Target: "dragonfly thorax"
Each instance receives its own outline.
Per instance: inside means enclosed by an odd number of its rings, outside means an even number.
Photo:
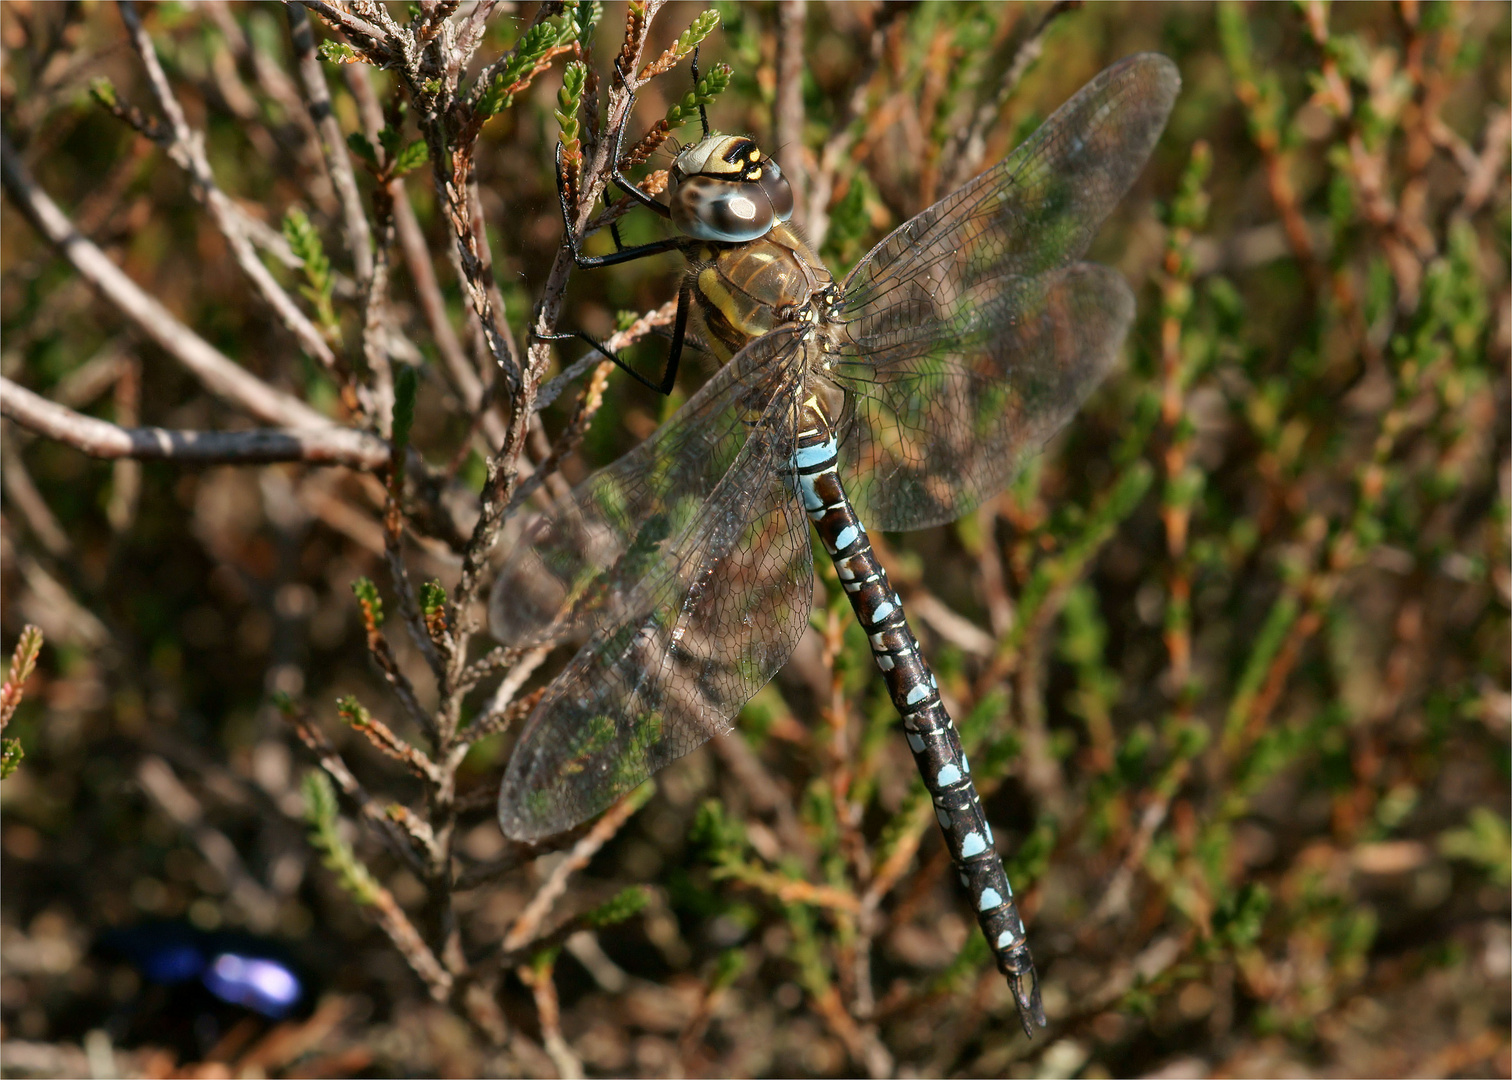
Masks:
[[[766,235],[774,225],[787,221],[793,212],[793,194],[777,163],[768,157],[749,138],[713,133],[682,150],[673,163],[668,197],[671,221],[682,234],[699,239],[724,243],[745,243]]]

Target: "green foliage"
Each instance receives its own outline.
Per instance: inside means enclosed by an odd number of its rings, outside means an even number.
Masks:
[[[6,738],[0,740],[0,779],[9,778],[25,757],[24,749],[19,739]]]
[[[379,595],[377,587],[372,580],[365,577],[360,577],[352,582],[352,591],[359,603],[369,615],[375,627],[381,627],[384,619],[382,601]]]
[[[353,695],[344,695],[337,700],[337,707],[338,715],[349,725],[354,728],[360,729],[369,725],[372,719],[370,711]]]
[[[331,265],[319,236],[306,214],[298,207],[292,207],[286,212],[283,223],[283,234],[297,258],[302,262],[306,282],[300,287],[301,294],[314,305],[318,322],[327,332],[336,333],[340,328],[333,304],[334,279],[331,272]]]
[[[622,890],[609,900],[587,913],[583,918],[586,925],[596,929],[605,929],[626,921],[643,911],[650,902],[650,894],[644,887],[632,886]]]
[[[568,63],[563,69],[563,84],[557,95],[557,106],[554,114],[558,121],[560,132],[560,142],[565,146],[575,148],[580,136],[580,128],[578,117],[587,77],[587,67],[583,62],[574,60]]]
[[[720,22],[720,11],[713,9],[708,9],[696,16],[688,28],[676,40],[668,51],[674,62],[684,58],[703,42]]]
[[[362,62],[362,57],[352,46],[334,39],[329,38],[319,43],[318,52],[320,58],[330,63],[340,64],[345,63]]]
[[[342,886],[359,904],[372,905],[382,896],[382,887],[339,834],[339,809],[334,789],[328,777],[318,770],[309,770],[300,785],[305,805],[304,814],[310,845],[321,853],[323,864],[335,873]]]
[[[119,104],[118,94],[115,86],[109,79],[102,76],[98,76],[91,79],[89,85],[90,95],[99,103],[108,109],[115,109]]]
[[[576,29],[575,36],[578,41],[590,42],[603,14],[603,8],[599,0],[578,0],[573,9],[574,24]]]
[[[543,63],[551,51],[570,44],[576,37],[578,28],[574,12],[541,21],[530,27],[478,100],[477,113],[484,118],[493,117],[513,104],[516,95],[528,85],[538,64]]]
[[[722,804],[714,800],[707,800],[700,807],[689,839],[703,849],[704,857],[716,865],[728,865],[738,862],[743,858],[748,846],[744,830],[738,821],[728,814]]]
[[[1448,830],[1440,836],[1438,848],[1445,857],[1465,861],[1483,871],[1495,886],[1504,889],[1512,882],[1512,833],[1506,819],[1487,807],[1476,807],[1471,810],[1465,825],[1461,828]]]
[[[402,177],[427,163],[430,159],[430,153],[428,145],[422,140],[417,139],[402,147],[394,157],[392,176],[396,177]]]
[[[379,168],[377,152],[372,142],[363,133],[354,131],[347,134],[347,145],[353,153],[375,171]]]
[[[693,90],[687,93],[667,110],[664,119],[667,126],[674,129],[697,117],[699,108],[709,106],[729,86],[732,73],[731,66],[719,62],[700,79]]]

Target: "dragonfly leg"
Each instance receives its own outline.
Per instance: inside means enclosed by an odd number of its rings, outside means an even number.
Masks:
[[[701,45],[694,47],[691,62],[691,74],[696,95],[699,79],[699,56]],[[698,106],[702,130],[702,137],[707,138],[710,133],[710,126],[707,115],[706,106],[701,102]]]
[[[614,148],[610,160],[610,180],[631,198],[664,218],[670,218],[670,208],[643,191],[632,181],[623,175],[621,168],[623,157],[623,138],[636,98],[636,91],[630,84],[627,74],[619,67],[619,58],[615,57],[615,71],[627,93],[625,121],[620,124],[615,134]]]
[[[672,340],[663,376],[659,383],[649,380],[607,346],[581,331],[541,334],[531,331],[532,340],[543,341],[580,340],[613,362],[637,381],[664,396],[669,395],[674,385],[685,341],[691,290],[685,285],[679,293]]]
[[[675,236],[644,244],[626,248],[622,246],[614,253],[602,256],[585,255],[580,248],[581,240],[572,224],[572,209],[569,205],[565,172],[562,159],[564,151],[562,144],[557,145],[557,165],[559,201],[564,224],[564,233],[577,266],[584,268],[597,268],[624,263],[652,255],[682,249],[688,244],[686,238]]]

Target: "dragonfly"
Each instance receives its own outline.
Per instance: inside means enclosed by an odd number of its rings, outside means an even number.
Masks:
[[[739,711],[789,660],[814,610],[810,522],[867,636],[963,886],[1028,1034],[1047,1023],[1026,933],[954,723],[863,523],[886,530],[916,529],[955,520],[996,494],[1070,417],[1115,362],[1136,310],[1132,292],[1120,274],[1081,258],[1100,226],[1139,174],[1165,126],[1181,83],[1175,64],[1158,54],[1140,54],[1099,73],[1008,157],[890,233],[837,282],[792,222],[793,199],[780,167],[749,138],[710,132],[675,155],[664,203],[644,193],[619,172],[619,131],[610,180],[672,225],[671,236],[602,256],[584,255],[569,220],[566,238],[579,265],[596,268],[674,249],[686,258],[666,375],[654,387],[670,391],[690,315],[723,365],[674,415],[642,443],[556,500],[506,559],[490,599],[491,632],[509,646],[586,639],[528,716],[506,769],[497,805],[502,830],[519,841],[540,841],[600,813],[663,767],[733,727]]]

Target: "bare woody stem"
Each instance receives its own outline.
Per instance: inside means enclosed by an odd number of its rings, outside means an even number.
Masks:
[[[170,158],[192,178],[191,191],[207,210],[230,247],[237,262],[262,297],[299,342],[301,347],[328,369],[335,371],[339,361],[324,337],[263,264],[246,233],[229,197],[217,186],[204,149],[203,136],[192,130],[159,62],[155,48],[130,0],[121,0],[120,10],[157,101],[167,120],[168,139],[165,144]]]
[[[245,431],[172,430],[153,427],[127,428],[76,412],[44,398],[10,380],[0,377],[0,413],[26,428],[76,448],[90,456],[109,459],[167,460],[189,464],[260,464],[295,461],[319,465],[343,465],[372,472],[382,469],[390,459],[389,445],[370,433],[339,427],[320,429],[260,429]]]
[[[5,189],[22,213],[73,265],[80,275],[138,328],[200,380],[207,390],[264,422],[303,429],[335,427],[332,421],[300,400],[271,387],[220,352],[169,313],[167,309],[132,280],[76,228],[59,207],[38,187],[6,136],[0,132],[0,177]]]

